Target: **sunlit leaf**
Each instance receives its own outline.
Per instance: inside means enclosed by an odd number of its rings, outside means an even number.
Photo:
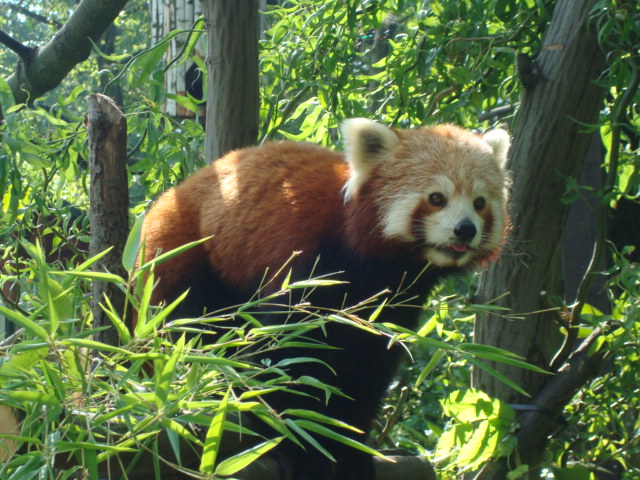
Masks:
[[[220,404],[216,413],[213,417],[206,436],[203,449],[200,466],[200,472],[209,474],[214,473],[218,453],[222,436],[230,392],[228,389]]]

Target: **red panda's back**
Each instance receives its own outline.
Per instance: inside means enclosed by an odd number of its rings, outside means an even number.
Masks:
[[[166,192],[148,213],[143,230],[147,237],[147,258],[151,258],[158,250],[165,252],[192,241],[212,236],[206,243],[156,268],[156,276],[161,278],[159,288],[154,297],[164,299],[174,296],[171,292],[189,283],[189,277],[208,263],[223,282],[241,289],[253,288],[259,282],[267,268],[273,274],[297,251],[302,251],[301,260],[315,257],[323,239],[341,234],[343,218],[343,199],[341,190],[348,178],[348,169],[342,155],[310,144],[283,142],[235,151],[206,167],[177,187]]]

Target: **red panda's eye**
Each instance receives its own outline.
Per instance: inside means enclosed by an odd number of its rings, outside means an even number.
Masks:
[[[479,197],[474,200],[474,208],[479,211],[480,211],[484,209],[486,205],[486,201],[484,197]]]
[[[446,202],[444,195],[441,193],[436,192],[429,195],[429,201],[432,205],[437,207],[444,206]]]

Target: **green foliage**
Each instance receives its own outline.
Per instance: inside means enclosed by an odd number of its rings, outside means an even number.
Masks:
[[[207,474],[230,475],[254,461],[285,438],[330,455],[314,437],[327,437],[378,456],[376,451],[344,435],[344,431],[355,428],[312,411],[288,409],[275,416],[268,407],[269,395],[283,389],[295,391],[297,386],[314,387],[321,398],[342,393],[310,377],[291,378],[285,368],[292,363],[317,362],[312,356],[287,359],[268,366],[253,363],[252,353],[286,346],[328,348],[322,344],[310,344],[307,335],[311,329],[323,328],[325,322],[338,322],[388,337],[390,343],[416,343],[432,351],[482,363],[482,359],[522,363],[507,351],[464,343],[448,343],[427,336],[431,327],[415,333],[391,324],[379,324],[357,318],[361,306],[324,316],[311,315],[306,322],[277,326],[260,324],[259,306],[263,303],[274,304],[296,289],[325,288],[336,283],[330,279],[312,279],[296,283],[285,279],[280,291],[228,312],[215,312],[206,318],[168,320],[168,315],[185,296],[162,308],[149,306],[154,266],[195,245],[187,245],[129,271],[129,278],[88,270],[105,252],[69,270],[59,270],[46,262],[41,246],[24,243],[27,255],[33,258],[33,272],[37,288],[22,300],[24,313],[0,306],[1,312],[24,330],[18,339],[4,345],[6,353],[0,365],[0,404],[11,406],[24,417],[21,435],[11,437],[28,446],[0,468],[0,478],[23,478],[29,474],[51,476],[55,470],[70,474],[80,468],[88,478],[99,478],[106,461],[129,468],[144,460],[140,452],[154,452],[154,459],[204,478]],[[129,332],[122,312],[115,311],[107,299],[103,307],[119,335],[120,345],[108,345],[95,339],[100,330],[94,327],[82,292],[90,281],[107,281],[119,285],[128,295],[128,301],[137,312],[137,326]],[[248,438],[256,438],[255,445],[229,456],[228,432],[240,432]],[[271,438],[259,438],[246,415],[252,414],[281,435]],[[213,332],[198,330],[203,322],[222,333],[215,343],[202,347],[200,339]],[[189,455],[190,447],[203,451],[197,467]],[[127,245],[136,250],[135,228]],[[442,309],[433,315],[442,319]]]
[[[640,417],[638,413],[640,405],[637,393],[640,382],[640,372],[638,368],[640,336],[640,266],[621,256],[616,256],[611,285],[616,296],[612,297],[613,311],[607,315],[592,308],[582,316],[591,329],[604,325],[610,326],[596,348],[608,357],[607,366],[601,376],[592,380],[570,404],[565,413],[568,420],[566,427],[555,436],[550,450],[554,456],[553,471],[559,470],[561,474],[556,478],[590,479],[593,472],[624,472],[623,479],[640,479]]]
[[[540,32],[549,13],[544,3],[496,2],[496,8],[475,7],[471,2],[450,3],[390,1],[366,3],[362,8],[345,8],[341,2],[291,2],[270,12],[272,26],[262,44],[261,73],[267,79],[262,86],[262,97],[275,100],[263,103],[262,115],[263,135],[270,139],[277,135],[316,142],[329,142],[329,129],[334,129],[340,120],[349,116],[375,117],[393,125],[413,125],[446,121],[475,126],[480,115],[497,106],[517,102],[518,85],[513,73],[515,51],[529,52],[540,44]]]
[[[509,434],[514,425],[515,413],[509,405],[497,399],[493,399],[481,392],[471,389],[469,390],[452,392],[442,403],[444,414],[452,419],[451,425],[440,437],[435,453],[436,461],[445,461],[449,469],[454,469],[455,474],[451,475],[447,470],[443,470],[442,478],[458,478],[459,474],[465,471],[475,471],[494,455],[502,455],[509,454],[515,446],[514,440],[509,438]]]
[[[309,410],[287,410],[277,417],[268,409],[269,395],[285,388],[294,392],[299,385],[316,388],[324,395],[340,393],[312,378],[287,376],[285,369],[288,363],[313,362],[314,358],[293,358],[268,366],[253,363],[250,352],[278,348],[279,343],[302,346],[310,329],[321,328],[326,319],[319,317],[298,325],[263,326],[256,311],[263,302],[275,303],[293,289],[332,285],[330,279],[285,284],[282,290],[229,313],[218,312],[206,318],[167,320],[167,315],[181,299],[163,308],[148,305],[154,282],[153,269],[156,264],[180,253],[175,251],[129,272],[129,278],[87,270],[103,253],[70,270],[57,270],[45,262],[42,247],[24,244],[28,254],[34,258],[37,289],[24,300],[23,313],[1,306],[0,311],[24,330],[18,339],[4,345],[5,354],[0,365],[0,404],[9,405],[24,416],[22,433],[14,438],[28,447],[0,467],[0,478],[24,478],[35,473],[49,478],[55,469],[71,474],[80,467],[88,478],[99,478],[100,464],[106,461],[129,468],[140,461],[139,452],[154,452],[154,458],[203,478],[208,474],[231,475],[287,438],[297,443],[308,443],[324,451],[310,433],[335,439],[376,455],[370,448],[346,437],[341,431],[354,428]],[[128,292],[129,301],[138,313],[138,322],[132,332],[125,328],[126,319],[106,301],[103,307],[120,336],[120,345],[107,345],[95,339],[100,330],[94,327],[81,293],[89,281],[110,281]],[[249,412],[282,435],[257,441],[249,448],[230,456],[226,431],[241,433],[247,438],[258,437],[250,430]],[[215,343],[202,348],[201,337],[213,333],[194,329],[204,322],[223,332]],[[203,452],[198,467],[182,461],[189,455],[188,445]],[[342,322],[354,322],[346,312]],[[142,288],[131,289],[134,282]]]
[[[438,460],[442,478],[455,478],[513,450],[514,413],[509,407],[469,387],[469,368],[491,369],[493,360],[530,368],[510,352],[471,344],[475,313],[489,309],[496,315],[508,314],[496,307],[473,303],[474,277],[450,280],[427,307],[424,326],[416,333],[375,322],[376,314],[359,322],[342,312],[295,327],[264,327],[253,303],[206,318],[206,323],[227,333],[214,345],[201,348],[195,319],[166,320],[176,303],[159,310],[148,305],[154,276],[151,263],[135,274],[133,267],[138,245],[134,234],[123,259],[130,278],[90,272],[85,248],[88,239],[87,152],[83,114],[88,93],[121,86],[128,125],[128,156],[132,219],[138,218],[157,195],[201,166],[205,132],[197,121],[177,121],[164,115],[161,104],[169,97],[195,111],[194,100],[164,92],[164,74],[172,62],[184,62],[200,29],[170,33],[159,45],[149,45],[145,1],[132,1],[119,19],[114,52],[99,44],[100,53],[78,67],[62,86],[28,110],[14,105],[4,81],[0,79],[0,98],[6,122],[0,126],[0,283],[4,286],[0,312],[23,331],[1,345],[0,403],[12,406],[25,417],[19,440],[27,448],[0,468],[0,479],[55,478],[53,466],[68,476],[83,465],[89,478],[98,478],[98,463],[108,458],[115,464],[140,461],[137,452],[155,452],[158,461],[181,466],[192,447],[205,453],[193,469],[193,475],[233,474],[286,439],[323,451],[313,434],[346,442],[350,427],[310,411],[288,411],[284,420],[268,412],[269,393],[299,385],[316,387],[320,398],[340,393],[312,378],[291,379],[286,373],[287,362],[271,366],[253,364],[248,348],[269,349],[279,342],[298,343],[306,328],[321,328],[325,321],[353,322],[354,328],[371,329],[411,348],[413,359],[392,388],[371,446],[403,447]],[[513,121],[521,89],[513,67],[517,52],[537,56],[554,1],[470,0],[459,2],[387,0],[355,2],[331,1],[287,1],[266,11],[269,26],[261,45],[261,140],[286,138],[330,145],[338,142],[337,126],[344,117],[365,116],[403,127],[436,122],[451,122],[472,128]],[[582,310],[583,333],[606,324],[606,333],[597,347],[608,356],[607,370],[585,387],[563,412],[567,424],[552,438],[541,479],[591,479],[601,470],[621,469],[623,479],[640,479],[640,423],[637,397],[640,278],[635,247],[620,245],[613,250],[608,289],[613,312],[607,315],[588,306]],[[640,176],[638,94],[621,121],[617,107],[632,78],[638,50],[639,16],[637,2],[603,0],[593,12],[593,25],[609,55],[609,72],[599,80],[611,91],[598,125],[584,127],[600,131],[607,153],[604,164],[616,179],[610,191],[594,192],[569,179],[566,202],[595,193],[613,208],[622,200],[639,202]],[[140,314],[134,331],[127,329],[127,318],[106,302],[104,307],[120,337],[119,347],[100,343],[90,315],[88,281],[112,281],[129,293],[129,302]],[[14,11],[0,19],[0,28],[32,47],[44,43],[57,29]],[[230,431],[254,438],[242,417],[250,412],[278,433],[230,455],[224,449]],[[75,2],[30,2],[35,12],[66,19]],[[190,37],[178,58],[165,60],[166,45],[176,34]],[[0,53],[0,77],[8,77],[16,58],[4,49]],[[325,279],[282,285],[282,292],[331,284]],[[509,478],[526,478],[532,466],[519,465],[516,458]],[[614,129],[622,124],[619,144],[612,140]],[[617,148],[620,160],[611,168],[611,155]],[[288,362],[314,362],[312,355]],[[501,378],[515,389],[523,389],[510,379]],[[241,319],[248,329],[232,327]],[[492,111],[506,106],[506,116]],[[134,278],[145,278],[132,290]]]

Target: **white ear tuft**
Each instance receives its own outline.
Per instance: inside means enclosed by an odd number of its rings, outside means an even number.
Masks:
[[[345,155],[350,168],[350,177],[345,187],[345,198],[348,199],[358,191],[368,178],[372,166],[378,161],[388,156],[399,145],[399,138],[393,130],[377,122],[362,118],[353,118],[345,121],[342,126],[342,130],[345,146]]]
[[[495,129],[484,133],[483,138],[492,148],[496,159],[502,168],[507,163],[507,154],[510,143],[510,138],[508,133],[502,129]]]

